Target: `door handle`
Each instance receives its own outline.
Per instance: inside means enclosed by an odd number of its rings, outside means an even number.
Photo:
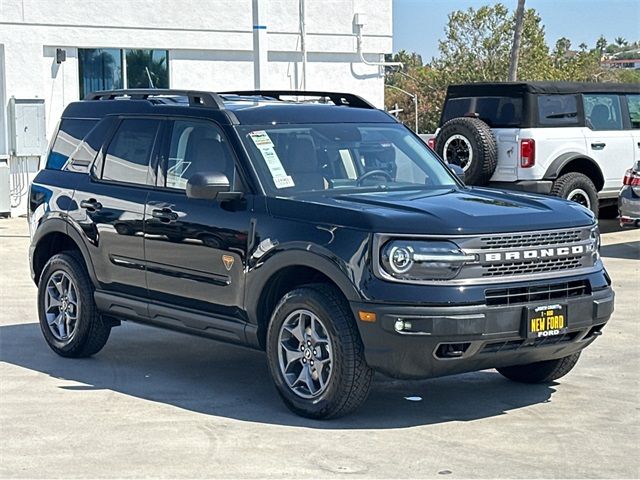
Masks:
[[[151,213],[153,218],[156,218],[165,223],[170,223],[176,221],[178,218],[178,214],[169,208],[163,208],[161,209],[154,209]]]
[[[87,200],[82,200],[80,203],[80,207],[87,210],[88,211],[92,212],[100,210],[102,208],[102,204],[95,199],[91,198]]]
[[[591,143],[591,148],[594,150],[602,150],[605,148],[606,144],[602,142],[594,142],[596,143]]]

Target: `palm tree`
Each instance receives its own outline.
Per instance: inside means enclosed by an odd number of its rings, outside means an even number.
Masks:
[[[559,56],[563,55],[567,52],[568,52],[571,46],[571,42],[568,38],[564,37],[562,37],[556,41],[556,52]]]
[[[618,37],[615,39],[615,43],[620,47],[625,46],[629,43],[622,37]]]
[[[513,42],[510,56],[510,60],[508,76],[508,81],[515,81],[517,78],[518,60],[521,40],[524,22],[525,4],[525,0],[518,0],[515,16],[515,26]]]

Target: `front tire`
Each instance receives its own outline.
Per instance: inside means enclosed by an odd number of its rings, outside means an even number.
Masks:
[[[94,300],[92,284],[80,255],[74,252],[63,252],[52,257],[45,265],[38,284],[38,309],[40,326],[45,339],[50,348],[60,356],[75,358],[88,357],[100,351],[108,340],[111,328],[110,324],[104,322],[97,310]]]
[[[597,217],[599,212],[598,197],[598,193],[596,188],[590,178],[583,174],[576,172],[570,172],[561,176],[553,182],[552,188],[550,194],[556,196],[561,197],[580,204],[591,210]]]
[[[278,392],[289,409],[301,416],[317,419],[337,418],[354,411],[365,401],[369,391],[373,372],[365,362],[363,348],[352,314],[346,301],[337,289],[325,284],[312,284],[291,291],[282,298],[274,310],[267,334],[267,353],[269,368]]]
[[[562,377],[572,370],[579,358],[581,351],[568,356],[558,359],[543,361],[529,364],[498,368],[497,371],[505,377],[513,381],[524,383],[549,383]]]

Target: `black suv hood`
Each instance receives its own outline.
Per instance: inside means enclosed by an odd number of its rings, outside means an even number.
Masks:
[[[313,223],[330,224],[385,233],[407,233],[447,235],[509,232],[566,228],[588,225],[595,221],[591,212],[577,204],[555,197],[479,188],[418,191],[351,193],[330,196],[318,194],[301,195],[293,198],[268,198],[269,211],[274,215]]]

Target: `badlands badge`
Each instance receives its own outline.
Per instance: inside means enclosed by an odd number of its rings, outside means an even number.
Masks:
[[[222,258],[222,260],[227,271],[230,271],[234,263],[234,257],[230,255],[223,255]]]

